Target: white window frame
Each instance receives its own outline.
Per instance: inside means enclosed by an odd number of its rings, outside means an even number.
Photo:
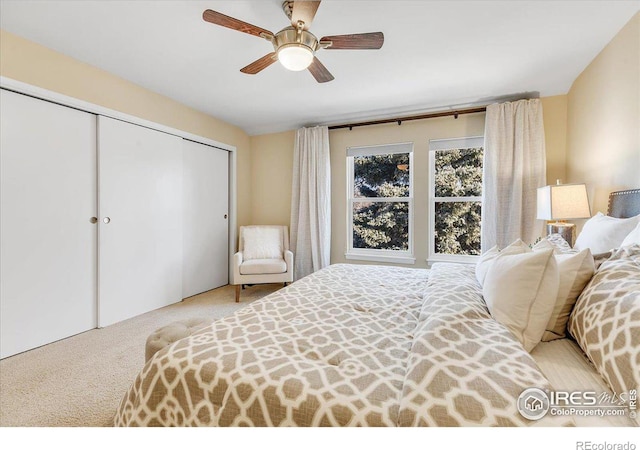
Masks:
[[[427,262],[430,264],[436,262],[451,262],[475,264],[480,256],[464,255],[452,255],[435,253],[435,204],[445,202],[480,202],[482,207],[482,196],[462,197],[435,197],[435,152],[442,150],[450,150],[481,147],[484,148],[484,136],[473,136],[460,138],[429,140],[429,213],[428,248],[428,255]]]
[[[414,207],[413,175],[414,171],[413,156],[413,142],[400,143],[347,148],[347,155],[346,159],[347,169],[347,244],[345,259],[406,264],[415,264],[413,237],[413,221]],[[353,247],[353,213],[354,203],[363,201],[370,202],[384,202],[388,203],[401,202],[408,202],[408,250],[361,249]],[[360,198],[354,197],[354,157],[382,154],[391,154],[395,153],[409,153],[409,197],[390,197]]]

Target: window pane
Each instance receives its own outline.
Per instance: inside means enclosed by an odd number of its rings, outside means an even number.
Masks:
[[[441,254],[460,255],[480,255],[481,232],[480,228],[481,222],[481,202],[435,202],[435,235],[434,237],[435,253]]]
[[[442,150],[435,151],[435,197],[457,197],[482,196],[482,168],[483,148],[470,148],[468,149]]]
[[[400,153],[398,154],[390,154],[363,156],[358,156],[354,157],[354,198],[373,197],[409,197],[409,153]]]
[[[365,249],[408,250],[408,242],[409,206],[408,202],[353,202],[353,248]]]

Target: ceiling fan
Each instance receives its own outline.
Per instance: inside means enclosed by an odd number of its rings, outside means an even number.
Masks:
[[[380,49],[384,42],[384,36],[382,32],[326,36],[319,39],[308,30],[321,1],[299,1],[284,1],[282,5],[284,12],[291,21],[291,26],[286,27],[275,34],[267,30],[209,9],[204,11],[203,19],[208,22],[266,39],[273,44],[274,51],[253,62],[239,71],[248,74],[256,74],[271,65],[278,59],[285,68],[294,71],[309,70],[318,83],[322,83],[334,80],[333,76],[315,56],[315,52],[320,49],[334,50],[353,49]]]

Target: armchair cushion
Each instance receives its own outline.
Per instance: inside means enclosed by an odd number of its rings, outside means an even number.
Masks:
[[[245,227],[243,231],[244,246],[243,251],[244,260],[283,259],[282,231],[278,228],[274,227]]]
[[[267,274],[278,274],[287,272],[287,265],[283,259],[254,259],[250,260],[246,260],[239,266],[239,273],[242,275]]]

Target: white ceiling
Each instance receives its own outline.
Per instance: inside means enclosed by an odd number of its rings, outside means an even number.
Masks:
[[[256,75],[244,75],[239,69],[273,50],[266,40],[202,21],[202,12],[208,8],[275,32],[289,24],[280,6],[281,0],[245,1],[211,1],[0,0],[0,26],[6,30],[100,68],[244,129],[250,135],[288,130],[308,125],[329,124],[480,104],[518,94],[535,92],[546,96],[566,93],[577,76],[640,8],[640,1],[349,1],[323,0],[310,30],[317,36],[382,31],[386,40],[381,50],[321,50],[316,54],[336,79],[320,85],[308,72],[289,72],[277,63]]]

